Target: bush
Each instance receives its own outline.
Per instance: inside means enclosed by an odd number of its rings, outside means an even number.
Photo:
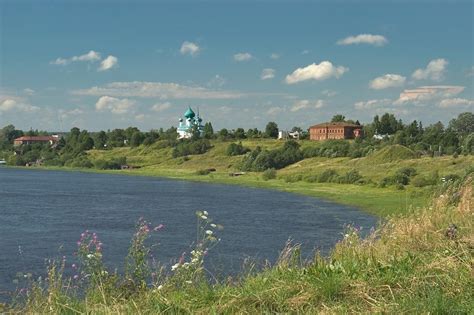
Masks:
[[[292,183],[297,182],[302,180],[303,178],[302,174],[295,174],[291,175],[287,175],[284,177],[284,181],[287,183]]]
[[[197,140],[181,140],[176,146],[173,150],[172,154],[173,158],[190,155],[204,154],[205,153],[212,147],[208,139],[199,139]]]
[[[210,169],[201,169],[195,172],[197,173],[195,174],[200,175],[206,175],[210,174],[211,170],[210,172]]]
[[[318,182],[322,183],[329,182],[334,182],[338,181],[338,174],[335,170],[331,169],[328,169],[326,170],[318,176]]]
[[[362,175],[356,170],[352,170],[348,172],[345,175],[340,177],[339,180],[340,183],[350,184],[354,184],[358,182],[362,179]]]
[[[238,144],[234,143],[229,144],[228,148],[227,146],[226,154],[229,156],[235,156],[242,155],[250,151],[250,149],[245,147],[239,142]]]
[[[411,167],[405,167],[398,170],[397,173],[406,175],[407,177],[411,177],[416,175],[417,173],[416,169],[415,169]]]
[[[299,144],[296,142],[291,140],[286,142],[282,148],[270,151],[266,150],[261,150],[260,146],[254,150],[247,156],[243,160],[240,168],[244,171],[263,171],[270,168],[279,169],[283,168],[289,165],[297,162],[303,159],[303,154],[299,148]]]
[[[94,163],[94,167],[98,169],[104,170],[111,169],[121,169],[121,166],[127,164],[126,157],[119,157],[121,158],[117,158],[110,160],[96,160]]]
[[[276,170],[272,168],[265,170],[262,175],[262,178],[266,181],[271,179],[275,179],[277,174]]]
[[[93,163],[85,156],[79,156],[67,162],[66,166],[80,168],[91,168],[93,167]]]

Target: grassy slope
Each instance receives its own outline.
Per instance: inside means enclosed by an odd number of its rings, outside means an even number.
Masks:
[[[202,155],[190,156],[187,161],[182,158],[172,159],[171,154],[172,148],[159,149],[159,143],[149,147],[127,148],[119,148],[108,151],[101,151],[93,150],[89,152],[91,159],[109,159],[125,155],[129,164],[143,167],[139,169],[123,171],[110,171],[114,173],[154,176],[164,176],[172,178],[210,182],[242,185],[255,187],[276,189],[318,197],[326,198],[341,203],[358,206],[372,213],[383,216],[399,213],[422,206],[431,195],[429,189],[409,186],[407,190],[402,191],[391,188],[378,188],[373,185],[349,185],[326,183],[310,183],[303,181],[288,183],[283,179],[287,176],[318,174],[329,168],[335,169],[341,174],[353,169],[358,170],[364,177],[378,183],[382,178],[395,173],[400,167],[413,167],[421,174],[427,174],[433,171],[439,171],[440,175],[453,174],[462,174],[465,168],[474,164],[474,157],[461,156],[455,159],[451,157],[427,158],[394,161],[383,163],[371,157],[355,159],[343,158],[323,158],[319,157],[306,159],[278,171],[279,179],[264,181],[259,173],[250,173],[237,177],[230,177],[229,173],[237,170],[237,166],[243,156],[229,157],[225,154],[229,142],[213,141],[214,147],[208,152]],[[258,146],[268,149],[278,148],[283,144],[280,140],[242,140],[243,145],[252,149]],[[202,176],[196,175],[196,170],[214,168],[218,170],[210,175]],[[310,141],[301,141],[302,147],[320,145]]]

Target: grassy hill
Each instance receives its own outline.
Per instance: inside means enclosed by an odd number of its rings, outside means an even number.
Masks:
[[[125,174],[156,176],[163,176],[180,179],[251,186],[256,187],[276,189],[330,199],[341,203],[359,206],[369,212],[383,216],[410,211],[425,204],[432,194],[432,190],[429,186],[423,187],[405,186],[404,191],[392,187],[380,188],[380,183],[384,178],[394,176],[401,168],[413,168],[420,178],[435,174],[440,178],[447,175],[462,175],[466,169],[474,164],[474,156],[445,156],[433,158],[429,157],[417,158],[413,151],[400,145],[388,146],[374,152],[366,157],[353,159],[345,157],[339,158],[330,158],[320,157],[308,158],[277,171],[277,179],[264,180],[261,173],[249,172],[239,177],[230,177],[229,173],[239,171],[239,165],[244,156],[226,156],[226,149],[231,142],[213,140],[211,149],[204,154],[172,158],[172,148],[163,146],[161,142],[148,146],[116,148],[111,150],[92,150],[87,153],[92,161],[126,157],[128,164],[141,168],[107,172]],[[310,182],[309,178],[322,173],[329,169],[341,174],[355,170],[361,175],[365,184],[361,185]],[[253,150],[258,146],[269,150],[282,147],[284,142],[270,139],[259,139],[255,140],[243,140],[241,144]],[[311,141],[300,141],[301,149],[320,146],[322,143]],[[198,175],[198,170],[215,169],[217,170],[207,175]]]

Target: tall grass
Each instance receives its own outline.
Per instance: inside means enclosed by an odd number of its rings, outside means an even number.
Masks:
[[[96,313],[104,314],[207,313],[240,313],[244,314],[265,313],[398,313],[469,314],[474,310],[473,254],[474,242],[473,223],[473,177],[467,177],[463,181],[443,183],[430,206],[400,217],[391,218],[363,240],[356,229],[348,228],[343,238],[326,258],[318,254],[309,262],[301,261],[298,245],[287,244],[276,264],[258,272],[251,272],[235,279],[230,278],[222,282],[207,277],[203,264],[205,253],[217,244],[218,226],[213,223],[205,212],[197,213],[199,221],[195,248],[189,257],[183,256],[173,268],[173,272],[163,272],[150,265],[145,257],[148,251],[145,241],[150,229],[148,224],[139,222],[128,259],[130,268],[126,275],[106,274],[98,262],[89,270],[83,265],[77,268],[86,268],[85,274],[94,275],[75,288],[74,280],[64,276],[64,263],[51,264],[45,283],[33,283],[25,298],[3,310],[13,313],[57,314]],[[84,251],[85,258],[98,254],[95,245]]]

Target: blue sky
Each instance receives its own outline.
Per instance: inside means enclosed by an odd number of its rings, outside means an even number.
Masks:
[[[474,110],[473,5],[472,1],[418,2],[414,1],[342,2],[242,2],[232,1],[219,2],[86,1],[4,1],[0,2],[0,127],[11,123],[22,129],[68,130],[75,126],[92,130],[120,128],[135,126],[145,130],[175,125],[188,106],[199,109],[205,121],[211,121],[215,128],[262,127],[269,121],[275,121],[284,129],[297,125],[303,128],[330,119],[336,112],[365,123],[371,121],[374,115],[390,112],[405,120],[421,120],[426,124],[438,121],[447,122],[461,112]]]

